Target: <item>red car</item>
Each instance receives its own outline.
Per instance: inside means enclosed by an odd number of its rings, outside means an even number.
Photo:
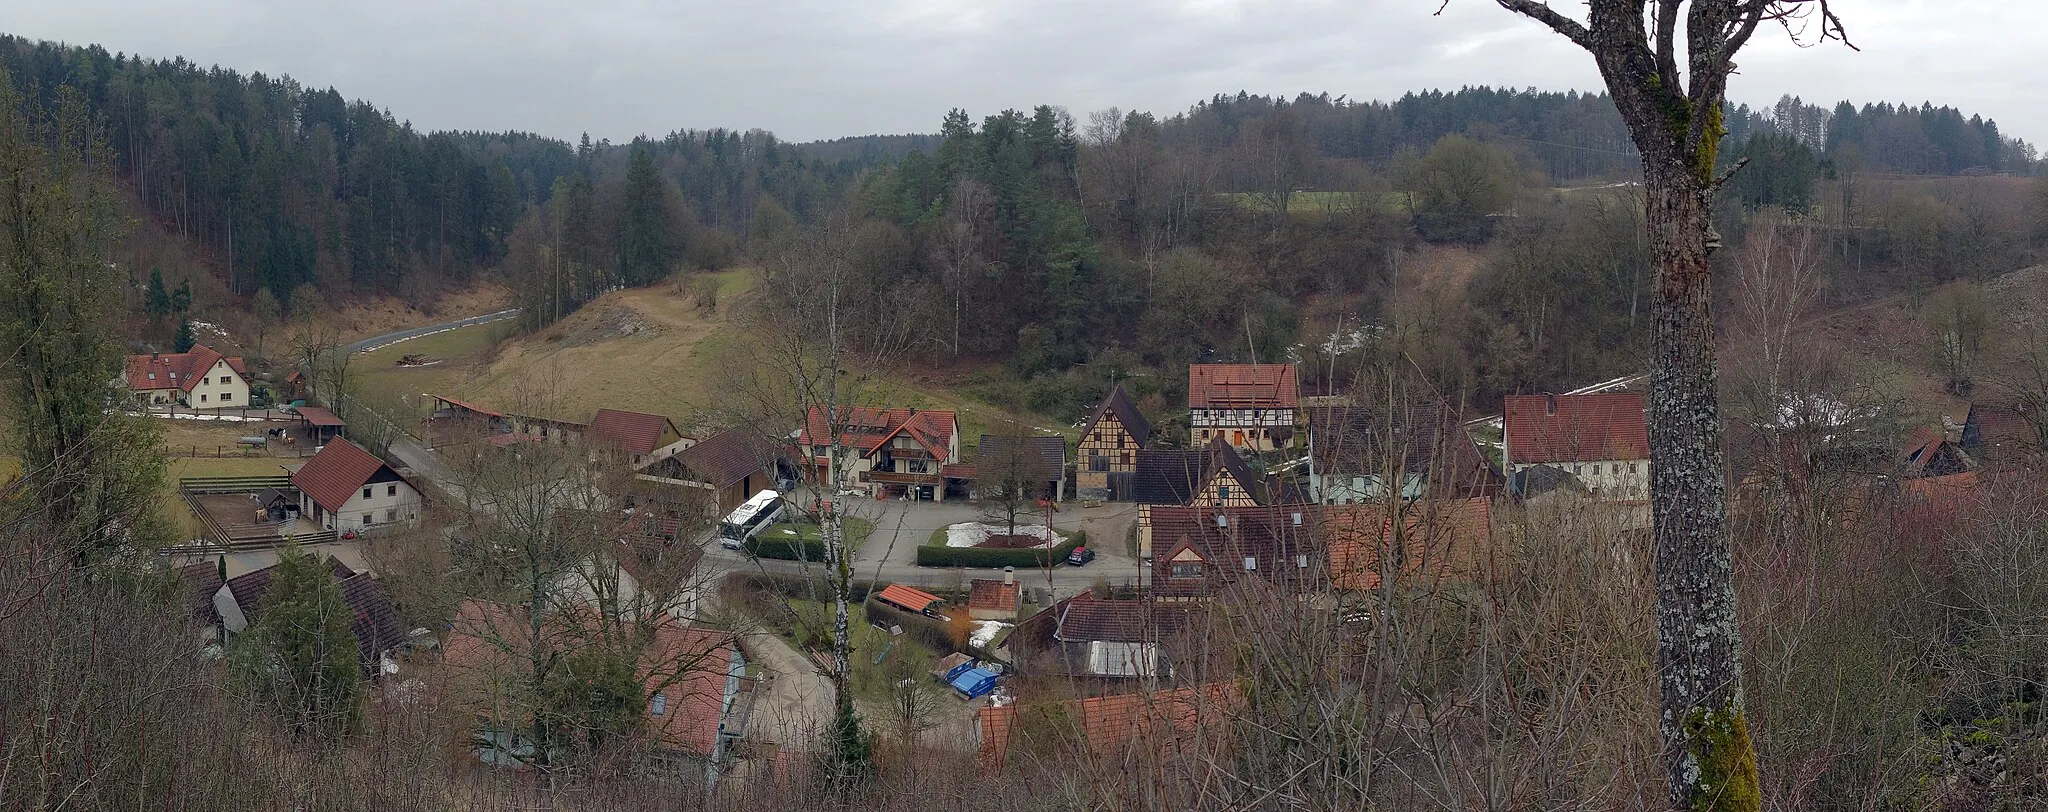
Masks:
[[[1091,561],[1095,558],[1095,553],[1091,550],[1085,547],[1075,547],[1066,558],[1066,563],[1071,566],[1081,566]]]

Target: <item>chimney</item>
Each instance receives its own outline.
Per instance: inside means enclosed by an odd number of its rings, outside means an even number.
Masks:
[[[1014,585],[1014,574],[1015,570],[1014,566],[1005,566],[1003,573],[1003,584],[1007,586]]]
[[[1557,409],[1557,402],[1556,395],[1546,393],[1546,416],[1555,416]]]

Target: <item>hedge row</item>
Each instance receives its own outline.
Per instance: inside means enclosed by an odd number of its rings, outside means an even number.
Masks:
[[[823,541],[785,538],[767,539],[757,536],[744,542],[743,549],[749,556],[780,560],[801,560],[813,562],[821,562],[826,561]]]
[[[1086,544],[1085,533],[1077,533],[1049,551],[1038,549],[1000,549],[930,545],[918,547],[916,554],[916,565],[930,567],[960,567],[1000,569],[1006,567],[1025,569],[1044,567],[1049,553],[1051,563],[1057,565],[1063,562],[1071,551]]]

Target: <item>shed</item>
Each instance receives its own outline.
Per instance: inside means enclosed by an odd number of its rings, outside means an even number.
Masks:
[[[945,602],[937,596],[908,586],[891,584],[873,595],[874,599],[880,603],[914,613],[935,616],[935,607]]]
[[[316,446],[323,446],[337,437],[345,426],[345,422],[329,409],[316,406],[300,406],[295,409],[302,423],[308,427],[308,433]]]

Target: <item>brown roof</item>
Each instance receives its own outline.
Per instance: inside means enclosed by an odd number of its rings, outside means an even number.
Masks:
[[[1085,439],[1096,427],[1106,414],[1114,414],[1120,424],[1138,448],[1144,448],[1149,440],[1151,428],[1143,413],[1118,384],[1083,425],[1080,436]]]
[[[629,454],[650,454],[665,445],[662,441],[665,434],[672,432],[681,436],[667,416],[606,408],[597,411],[588,425],[589,438],[594,442],[609,445]]]
[[[1164,603],[1139,599],[1101,599],[1088,592],[1083,592],[1051,609],[1055,622],[1054,639],[1064,642],[1158,642],[1179,633],[1207,609],[1202,604],[1183,602]]]
[[[1421,574],[1434,579],[1448,576],[1482,578],[1489,574],[1493,561],[1491,500],[1482,498],[1447,500],[1424,500],[1403,505],[1398,511],[1402,520],[1401,547],[1401,572],[1405,577]],[[1380,504],[1327,507],[1323,512],[1323,529],[1328,550],[1331,582],[1339,588],[1361,590],[1377,588],[1382,582],[1381,556],[1395,547],[1395,524]]]
[[[1962,445],[1969,452],[1983,458],[1997,459],[2003,456],[2023,451],[2037,446],[2040,437],[2029,419],[2024,405],[2000,405],[1980,403],[1972,405],[1967,416]]]
[[[1296,367],[1292,364],[1196,364],[1189,367],[1189,408],[1196,409],[1292,408],[1299,404],[1299,395]]]
[[[218,561],[204,561],[181,566],[176,571],[180,579],[189,589],[190,608],[194,617],[211,622],[218,618],[212,599],[223,584]]]
[[[347,424],[327,408],[312,406],[301,406],[296,408],[297,414],[307,423],[316,427],[341,427]]]
[[[1007,467],[1010,461],[1017,463],[1014,469],[1022,478],[1046,480],[1059,479],[1064,475],[1065,465],[1066,440],[1059,436],[1006,437],[1001,435],[983,434],[979,438],[976,454],[976,464],[987,464],[999,469]],[[1012,442],[1018,443],[1020,449],[1014,452],[1010,451]],[[964,473],[971,477],[977,469],[971,468]],[[1006,455],[1014,454],[1019,456],[1013,460]],[[995,475],[1005,475],[998,469]]]
[[[666,617],[654,628],[652,637],[641,651],[635,674],[647,688],[645,735],[662,747],[704,755],[711,753],[718,733],[728,668],[735,650],[731,633],[685,627]],[[460,604],[444,653],[444,662],[455,675],[469,677],[462,690],[484,692],[487,685],[515,673],[536,641],[513,607],[471,599]],[[552,618],[540,625],[540,644],[549,650],[564,651],[588,643],[589,633],[559,618]],[[462,697],[465,703],[489,706],[489,698]]]
[[[1075,739],[1095,758],[1127,758],[1146,748],[1162,756],[1191,745],[1204,733],[1220,733],[1229,724],[1241,699],[1234,683],[1215,683],[1146,694],[1121,694],[1050,703],[983,707],[977,714],[980,767],[987,772],[1002,768],[1014,739],[1038,736]],[[1034,725],[1024,721],[1028,715],[1040,713],[1059,724]]]
[[[970,610],[978,610],[991,609],[1012,612],[1017,611],[1020,601],[1020,586],[1014,582],[1008,583],[993,579],[973,579],[970,583],[968,606]]]
[[[775,444],[745,429],[729,429],[712,435],[678,453],[674,459],[701,481],[718,488],[723,488],[751,474],[771,467],[780,452]]]
[[[1313,585],[1322,575],[1322,561],[1313,541],[1319,505],[1244,507],[1190,507],[1156,506],[1150,509],[1154,556],[1153,594],[1163,597],[1195,597],[1211,595],[1232,584],[1255,580],[1283,587]],[[1173,578],[1173,562],[1185,551],[1204,564],[1205,576],[1197,579]]]
[[[1255,501],[1261,504],[1288,504],[1306,501],[1298,491],[1277,478],[1262,479],[1253,473],[1240,453],[1231,445],[1219,437],[1213,439],[1207,448],[1196,450],[1141,450],[1137,452],[1135,470],[1132,476],[1132,502],[1151,505],[1186,505],[1191,503],[1218,471],[1224,471]]]
[[[489,408],[452,397],[436,395],[431,397],[454,408],[490,417],[505,417],[503,413]]]
[[[320,506],[330,512],[340,510],[355,491],[365,484],[382,469],[389,468],[382,460],[344,439],[338,438],[323,447],[321,451],[291,476],[293,484]]]
[[[126,356],[125,378],[128,388],[139,391],[173,389],[188,392],[219,362],[224,361],[236,374],[246,378],[244,363],[241,357],[226,357],[217,351],[202,344],[195,344],[189,352],[166,354],[138,354]]]
[[[942,599],[935,595],[911,587],[895,584],[891,584],[874,594],[875,599],[883,603],[893,605],[912,612],[922,612],[936,604],[943,603]]]
[[[1582,395],[1512,395],[1505,399],[1504,434],[1511,465],[1648,459],[1650,455],[1647,439],[1644,396],[1639,393],[1607,393]]]

